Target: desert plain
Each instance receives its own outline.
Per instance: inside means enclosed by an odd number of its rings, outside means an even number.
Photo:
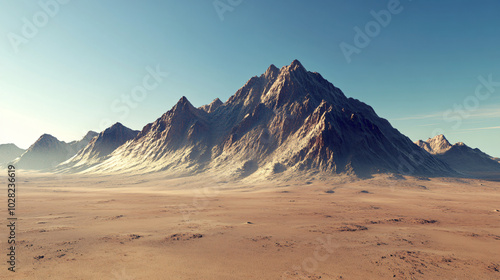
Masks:
[[[7,215],[0,221],[2,266],[1,279],[294,279],[500,279],[500,182],[452,178],[428,178],[383,174],[362,180],[345,176],[319,178],[315,180],[262,181],[258,182],[230,180],[209,175],[167,179],[160,173],[136,175],[59,175],[39,173],[17,172],[16,272],[7,271]]]

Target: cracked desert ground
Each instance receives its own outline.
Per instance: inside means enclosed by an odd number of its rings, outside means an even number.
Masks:
[[[326,180],[273,182],[236,182],[202,176],[172,179],[164,178],[161,174],[131,175],[56,175],[19,172],[17,190],[17,261],[15,274],[7,270],[6,218],[2,219],[2,268],[1,279],[500,279],[500,183],[469,179],[400,177],[381,174],[365,181],[339,177]]]

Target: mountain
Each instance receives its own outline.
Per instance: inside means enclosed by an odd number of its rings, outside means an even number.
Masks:
[[[98,133],[94,131],[89,131],[81,140],[77,141],[76,140],[69,143],[68,143],[74,151],[78,152],[79,151],[87,145],[94,137],[98,135]]]
[[[217,98],[210,103],[211,104],[204,105],[198,108],[208,113],[210,113],[214,111],[223,104],[221,100],[218,98]]]
[[[76,154],[78,148],[87,144],[95,132],[90,131],[79,141],[75,141],[68,143],[61,141],[49,134],[44,134],[33,144],[17,159],[12,162],[16,167],[21,169],[42,170],[49,170]]]
[[[179,176],[189,175],[201,172],[213,172],[235,177],[270,178],[282,176],[295,176],[301,174],[332,174],[344,173],[365,176],[375,172],[393,172],[413,174],[440,175],[454,173],[448,166],[421,149],[390,125],[388,121],[379,117],[371,107],[358,100],[346,97],[343,92],[323,78],[319,73],[307,71],[299,61],[295,60],[290,64],[279,69],[272,64],[263,75],[253,77],[223,104],[216,99],[211,104],[196,108],[183,96],[172,109],[153,122],[146,125],[134,139],[117,148],[105,161],[85,172],[139,172],[162,171]]]
[[[428,152],[432,154],[442,154],[449,150],[452,146],[449,142],[445,137],[445,136],[441,134],[429,139],[426,141],[418,140],[418,141],[414,143],[416,144]]]
[[[51,135],[47,134],[44,134],[33,144],[16,160],[13,163],[17,168],[26,169],[45,170],[55,166],[73,155],[73,151],[69,144],[59,140]]]
[[[451,145],[443,135],[438,135],[425,141],[420,140],[416,142],[416,144],[427,151],[432,154],[438,159],[446,163],[454,169],[466,175],[489,179],[500,179],[500,163],[477,148],[472,148],[461,142]]]
[[[14,160],[20,156],[25,152],[25,150],[17,147],[15,144],[1,144],[0,147],[0,166],[2,166]]]
[[[82,170],[101,162],[102,161],[119,146],[132,139],[140,132],[138,131],[129,129],[118,122],[105,130],[92,139],[89,143],[74,156],[58,166],[58,170],[75,171]]]

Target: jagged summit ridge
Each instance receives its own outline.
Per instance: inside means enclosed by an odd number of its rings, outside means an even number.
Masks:
[[[444,153],[449,150],[452,146],[450,143],[443,134],[441,134],[428,139],[425,141],[419,140],[415,143],[419,146],[424,149],[428,152],[432,154],[440,154]]]
[[[195,107],[193,107],[193,106],[188,99],[184,96],[182,96],[176,104],[173,109],[175,111],[190,110]]]
[[[198,108],[208,113],[211,113],[224,104],[223,103],[219,98],[215,98],[210,104],[204,105]]]
[[[486,154],[477,148],[473,149],[461,141],[451,145],[444,135],[438,135],[425,141],[419,140],[415,143],[438,159],[444,162],[454,169],[465,175],[470,176],[500,180],[500,163],[490,156]]]
[[[296,59],[292,61],[292,63],[288,66],[283,66],[289,69],[291,71],[303,71],[305,72],[306,70],[302,64]]]
[[[47,145],[51,143],[58,142],[59,140],[55,137],[49,134],[48,134],[44,133],[46,134],[41,135],[34,144],[34,147],[43,145]]]
[[[263,76],[268,77],[277,76],[275,75],[279,74],[280,69],[273,64],[271,64],[263,75]]]

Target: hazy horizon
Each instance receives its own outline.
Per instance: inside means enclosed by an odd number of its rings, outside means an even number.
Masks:
[[[452,143],[461,142],[495,156],[500,156],[500,148],[497,143],[500,136],[500,69],[496,60],[500,55],[497,12],[500,5],[497,1],[471,2],[433,1],[339,1],[328,3],[241,1],[223,10],[214,6],[215,1],[196,1],[199,5],[170,1],[152,1],[135,3],[85,1],[40,1],[0,1],[4,8],[0,12],[0,29],[4,37],[0,44],[0,99],[0,143],[13,143],[25,150],[45,132],[67,142],[80,139],[89,129],[98,132],[117,122],[136,130],[155,120],[172,107],[184,95],[197,107],[210,103],[215,97],[225,101],[253,76],[262,74],[271,63],[281,68],[296,58],[310,71],[319,73],[350,97],[358,99],[373,107],[379,116],[388,119],[393,126],[414,141],[443,133]],[[130,99],[134,89],[140,98]]]

